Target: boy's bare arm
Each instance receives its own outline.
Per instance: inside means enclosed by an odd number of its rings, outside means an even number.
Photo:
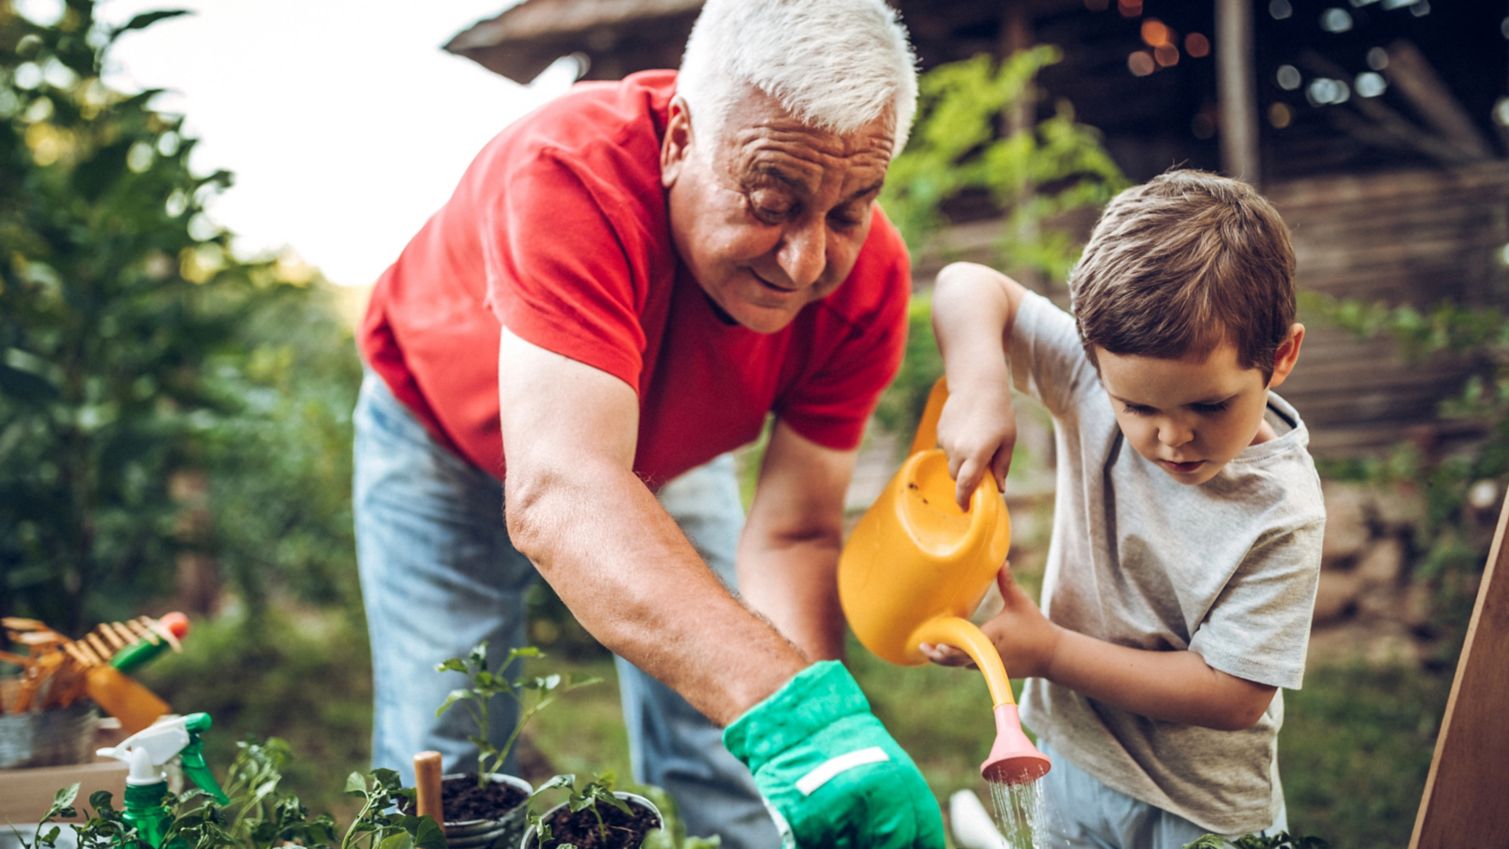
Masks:
[[[1240,730],[1256,724],[1270,703],[1277,688],[1248,681],[1210,668],[1200,656],[1188,650],[1153,651],[1122,646],[1082,634],[1052,623],[1011,577],[1009,568],[1003,569],[999,581],[1004,603],[1003,610],[981,627],[1000,653],[1012,677],[1041,677],[1123,710],[1154,719],[1226,730]],[[923,653],[935,662],[952,665],[968,664],[968,657],[955,648],[924,646]]]
[[[1188,650],[1154,651],[1121,646],[1055,626],[1060,633],[1044,677],[1089,697],[1145,717],[1224,730],[1248,729],[1259,721],[1277,691],[1275,687],[1259,684],[1211,668],[1198,654]]]
[[[949,470],[956,482],[956,498],[962,509],[983,476],[991,473],[999,490],[1004,488],[1016,432],[1007,355],[1014,319],[1026,291],[1018,282],[985,266],[971,263],[952,263],[939,272],[933,295],[933,326],[943,359],[950,397],[938,424],[938,439],[949,460]]]

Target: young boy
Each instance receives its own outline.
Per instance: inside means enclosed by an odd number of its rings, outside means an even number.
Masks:
[[[1294,258],[1286,228],[1273,207],[1242,182],[1194,171],[1173,171],[1115,197],[1100,219],[1070,281],[1072,316],[1003,275],[974,264],[952,264],[940,273],[934,296],[934,322],[951,393],[938,427],[962,503],[986,473],[1002,488],[1015,436],[1011,386],[1038,397],[1054,417],[1057,452],[1056,510],[1039,611],[1003,570],[1004,611],[983,625],[1013,675],[1028,678],[1021,714],[1054,764],[1044,783],[1046,846],[1178,847],[1207,832],[1230,835],[1287,828],[1276,760],[1276,735],[1284,717],[1280,689],[1300,687],[1320,562],[1324,507],[1304,425],[1291,405],[1272,393],[1294,370],[1305,331],[1295,320]],[[964,655],[944,647],[923,647],[936,662],[961,664]]]

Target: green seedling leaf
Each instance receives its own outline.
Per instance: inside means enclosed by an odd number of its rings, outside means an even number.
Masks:
[[[414,818],[416,821],[412,827],[414,845],[419,849],[446,849],[447,845],[442,828],[431,818],[426,816]]]
[[[80,783],[75,783],[67,787],[58,790],[54,797],[51,810],[47,814],[50,816],[55,812],[72,806],[77,798],[80,788]]]
[[[465,699],[471,698],[472,694],[471,691],[463,689],[455,689],[450,692],[435,712],[436,717],[441,716],[455,704]]]

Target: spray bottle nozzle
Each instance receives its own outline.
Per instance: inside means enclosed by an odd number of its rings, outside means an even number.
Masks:
[[[165,782],[162,767],[175,757],[179,758],[184,774],[196,785],[208,793],[220,804],[227,804],[228,800],[205,762],[200,735],[213,725],[209,715],[201,712],[162,720],[127,738],[116,746],[97,750],[97,755],[115,758],[129,764],[127,785],[149,785]]]

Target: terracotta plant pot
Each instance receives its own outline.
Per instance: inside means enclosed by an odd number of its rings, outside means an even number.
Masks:
[[[527,812],[526,802],[533,789],[529,782],[514,776],[494,773],[487,776],[490,782],[510,789],[507,798],[514,800],[512,806],[499,810],[495,816],[452,819],[455,815],[450,813],[458,798],[462,798],[477,782],[475,774],[449,774],[442,776],[442,797],[445,801],[447,813],[444,828],[448,849],[502,849],[516,845],[525,831]]]
[[[578,849],[638,849],[651,831],[664,826],[664,819],[658,807],[644,796],[624,791],[615,791],[613,795],[627,802],[635,814],[631,818],[612,807],[600,811],[608,831],[606,838],[597,831],[597,819],[589,809],[571,813],[565,801],[549,810],[540,818],[551,826],[553,835],[546,847],[541,847],[534,825],[530,826],[519,845],[523,849],[547,849],[563,842],[573,843]]]

